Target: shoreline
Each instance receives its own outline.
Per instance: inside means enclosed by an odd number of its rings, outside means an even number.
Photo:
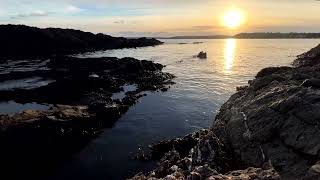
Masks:
[[[277,67],[265,68],[258,73],[255,79],[250,81],[248,86],[238,87],[236,92],[221,108],[210,129],[199,131],[184,137],[162,142],[152,145],[149,152],[141,152],[135,158],[145,160],[151,159],[158,161],[158,165],[152,172],[145,174],[140,173],[131,179],[136,180],[161,179],[179,180],[190,179],[261,179],[265,180],[276,179],[320,179],[319,163],[320,151],[319,121],[318,107],[320,103],[319,94],[320,78],[317,72],[320,66],[320,45],[299,56],[294,62],[294,67]]]
[[[0,115],[0,137],[2,148],[0,150],[0,158],[3,163],[1,167],[7,174],[13,174],[11,178],[20,178],[21,175],[29,177],[38,177],[38,175],[54,169],[54,167],[42,167],[41,164],[55,164],[66,159],[71,158],[69,156],[81,150],[84,146],[101,133],[103,129],[113,126],[116,121],[133,105],[142,97],[145,96],[144,92],[149,91],[166,91],[170,86],[174,77],[172,74],[162,72],[163,65],[144,60],[139,60],[132,58],[123,58],[121,59],[109,57],[101,58],[79,58],[63,56],[54,56],[44,63],[45,70],[39,70],[37,60],[34,64],[29,60],[27,66],[33,70],[18,72],[13,70],[1,78],[2,82],[13,82],[21,78],[36,77],[41,81],[49,79],[50,83],[44,85],[39,87],[27,87],[20,89],[14,85],[12,89],[4,89],[0,90],[0,101],[12,101],[22,103],[26,103],[35,102],[41,104],[47,104],[50,108],[43,110],[29,110],[19,113],[8,115]],[[134,85],[134,87],[126,91],[126,84]],[[113,97],[113,94],[123,92],[119,97]],[[21,68],[18,61],[14,61],[18,64],[16,68]],[[26,66],[24,61],[21,66]],[[16,174],[13,172],[21,172]]]

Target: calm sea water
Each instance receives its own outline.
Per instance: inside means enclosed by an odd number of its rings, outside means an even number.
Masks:
[[[177,76],[175,83],[168,92],[150,93],[134,106],[110,129],[106,129],[100,137],[94,140],[85,148],[57,171],[53,179],[122,179],[141,170],[147,170],[152,167],[153,163],[140,163],[131,159],[131,154],[138,149],[139,145],[144,146],[157,141],[184,135],[201,128],[208,128],[211,124],[221,105],[234,93],[237,86],[246,85],[248,80],[252,79],[258,71],[264,67],[290,65],[297,55],[310,49],[318,44],[320,40],[240,40],[229,39],[225,40],[164,40],[165,44],[160,46],[134,49],[114,50],[98,52],[82,55],[86,57],[100,57],[105,56],[128,57],[150,60],[166,65],[164,71],[169,72]],[[209,59],[203,60],[193,58],[199,51],[206,51]],[[200,41],[204,42],[200,44],[192,43]]]

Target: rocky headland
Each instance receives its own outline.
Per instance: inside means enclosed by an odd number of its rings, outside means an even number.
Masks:
[[[0,60],[13,59],[23,59],[32,57],[33,58],[45,57],[49,55],[66,55],[92,51],[105,50],[110,49],[131,48],[160,45],[162,42],[152,38],[150,39],[146,38],[130,39],[119,37],[114,37],[100,33],[99,34],[95,34],[78,30],[55,28],[46,28],[42,29],[23,25],[0,25],[0,37],[1,41],[0,48]]]
[[[158,179],[171,180],[221,180],[228,179],[255,180],[300,179],[309,180],[320,179],[320,72],[320,44],[319,46],[299,56],[294,62],[292,67],[272,67],[261,70],[256,76],[254,80],[249,81],[247,86],[237,88],[237,92],[222,106],[210,129],[199,131],[184,137],[158,143],[150,146],[150,153],[141,152],[136,158],[140,159],[153,159],[159,162],[157,167],[148,174],[137,174],[132,180],[154,180]]]

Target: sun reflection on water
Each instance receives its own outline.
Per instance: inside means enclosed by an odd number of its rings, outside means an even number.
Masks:
[[[236,46],[237,44],[236,39],[227,39],[225,40],[224,57],[224,72],[229,74],[232,73],[232,69],[234,64],[235,56]]]

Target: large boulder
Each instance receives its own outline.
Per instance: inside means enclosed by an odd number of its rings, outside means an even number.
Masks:
[[[260,71],[255,79],[251,81],[249,86],[241,89],[228,100],[222,107],[214,122],[212,129],[215,133],[224,143],[229,144],[232,148],[236,156],[247,166],[261,167],[268,159],[283,178],[300,178],[305,176],[313,164],[319,160],[320,154],[320,115],[319,111],[320,105],[319,72],[320,66],[317,60],[319,56],[307,55],[315,61],[305,62],[305,59],[301,60],[300,65],[294,68],[285,67],[277,68],[268,68]]]

